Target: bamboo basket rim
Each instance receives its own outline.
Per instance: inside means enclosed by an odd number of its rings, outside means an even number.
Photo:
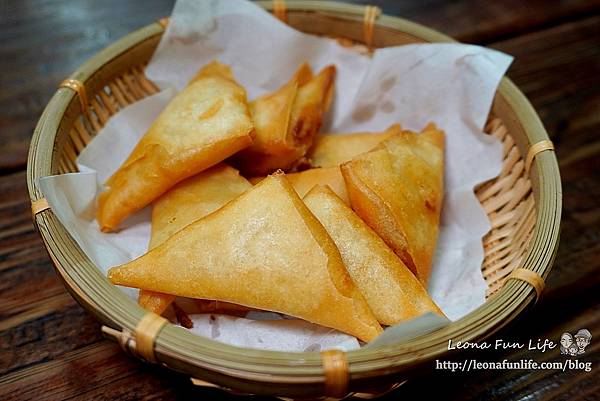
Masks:
[[[156,355],[163,364],[178,370],[190,371],[190,365],[205,370],[207,380],[222,384],[225,377],[237,379],[236,386],[243,389],[247,381],[286,384],[323,384],[322,362],[318,352],[297,353],[243,349],[198,336],[168,324],[158,336],[156,342]],[[346,352],[351,379],[396,374],[404,372],[447,352],[446,343],[449,338],[465,341],[481,340],[492,335],[523,311],[535,298],[535,292],[526,282],[511,280],[495,295],[474,311],[445,327],[402,343],[371,349],[363,349]],[[53,215],[44,213],[34,217],[47,250],[60,276],[75,298],[105,324],[115,328],[133,330],[145,313],[137,304],[109,282],[83,253],[76,243]],[[537,184],[536,207],[536,223],[532,240],[521,267],[537,272],[545,279],[550,271],[557,249],[561,208],[561,185],[557,161],[553,152],[544,152],[537,155],[530,170],[531,181]],[[55,143],[58,132],[67,121],[65,112],[80,113],[77,97],[71,90],[59,89],[47,105],[34,132],[28,159],[27,181],[31,200],[35,201],[43,197],[37,183],[37,178],[54,174],[52,162],[56,149]],[[159,23],[154,23],[125,36],[95,55],[69,77],[83,82],[92,94],[101,85],[102,78],[111,62],[130,50],[152,45],[152,41],[165,30]],[[526,134],[529,145],[549,138],[530,102],[508,78],[504,76],[496,93],[511,109]],[[339,18],[361,20],[364,7],[325,1],[287,1],[286,5],[288,12],[313,12],[330,14]],[[449,37],[424,26],[396,17],[382,15],[375,24],[379,27],[404,32],[429,42],[456,42]],[[70,269],[64,265],[69,257],[84,260],[76,269]],[[80,272],[94,275],[90,268],[96,269],[101,278],[91,281]],[[259,2],[263,7],[270,8],[272,2]]]

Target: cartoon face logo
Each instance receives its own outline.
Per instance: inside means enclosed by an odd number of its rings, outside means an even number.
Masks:
[[[578,348],[578,354],[584,354],[585,352],[585,348],[588,346],[591,341],[592,336],[590,332],[586,329],[580,329],[575,336],[575,341]]]
[[[574,337],[569,333],[564,333],[561,335],[560,344],[561,344],[560,348],[561,354],[566,355],[573,356],[580,355],[585,353],[585,349],[591,341],[592,336],[590,332],[586,329],[580,329]]]
[[[560,339],[561,347],[560,345],[561,354],[568,355],[569,353],[569,347],[574,344],[573,343],[573,338],[571,334],[569,333],[563,333],[561,336],[561,341]]]

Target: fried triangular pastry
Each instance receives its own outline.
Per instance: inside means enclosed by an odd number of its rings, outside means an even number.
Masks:
[[[338,247],[344,263],[354,282],[365,298],[379,322],[385,325],[393,325],[428,312],[442,313],[429,296],[421,283],[380,237],[329,188],[325,186],[316,186],[303,198],[304,202],[325,228]]]
[[[253,125],[246,99],[246,91],[233,80],[230,68],[217,62],[212,62],[199,71],[184,90],[175,96],[154,122],[124,163],[105,184],[106,188],[100,195],[97,213],[97,219],[103,232],[115,230],[121,221],[131,214],[149,204],[177,183],[206,169],[248,146],[252,143]]]
[[[255,143],[235,156],[235,163],[245,175],[255,176],[266,175],[278,169],[288,170],[300,159],[304,156],[310,147],[321,126],[324,113],[328,110],[332,96],[336,70],[334,66],[328,66],[313,77],[308,65],[304,64],[296,73],[290,81],[276,91],[259,98],[251,102],[250,108],[256,127],[256,138]]]
[[[348,134],[327,134],[318,136],[315,141],[307,156],[310,161],[312,166],[325,168],[339,165],[352,159],[358,155],[370,151],[381,142],[394,134],[401,131],[400,125],[391,125],[387,130],[380,132],[364,132]]]
[[[296,173],[292,173],[286,174],[287,179],[292,185],[300,197],[302,197],[312,189],[316,185],[326,185],[332,189],[346,204],[350,204],[346,189],[345,182],[338,165],[333,167],[309,169]],[[253,177],[248,180],[254,185],[261,181],[265,177]]]
[[[296,173],[291,173],[287,175],[288,179],[301,198],[312,189],[316,185],[326,185],[347,204],[350,204],[344,180],[339,166],[332,166],[334,167],[309,169]]]
[[[111,269],[107,275],[114,284],[151,290],[185,297],[224,301],[255,308],[274,311],[297,317],[351,334],[365,341],[373,340],[382,330],[367,303],[348,274],[335,244],[321,224],[307,208],[285,177],[280,174],[269,177],[213,213],[189,225],[143,256],[126,264]]]
[[[223,163],[221,163],[181,182],[159,198],[153,203],[151,236],[149,245],[149,249],[155,248],[184,227],[216,210],[248,189],[253,187],[246,179],[240,176],[237,170]],[[174,295],[162,293],[141,289],[138,301],[141,306],[150,311],[160,315],[175,299]]]
[[[419,134],[409,131],[403,131],[385,140],[372,151],[361,155],[341,166],[352,208],[365,222],[379,234],[425,286],[427,285],[438,234],[443,194],[444,159],[444,132],[431,125],[423,132]]]

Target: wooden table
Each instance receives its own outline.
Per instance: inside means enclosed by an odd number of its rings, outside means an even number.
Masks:
[[[221,391],[194,388],[187,377],[125,357],[117,345],[102,338],[99,324],[74,301],[60,283],[31,222],[25,175],[28,142],[38,117],[59,82],[90,56],[125,34],[170,13],[172,0],[101,1],[85,0],[45,0],[31,1],[5,0],[0,7],[0,386],[0,399],[137,399],[212,398],[225,397]],[[436,370],[399,388],[386,399],[429,399],[442,392],[445,399],[588,400],[600,398],[600,256],[600,18],[600,0],[529,1],[521,0],[494,1],[466,0],[391,1],[374,1],[388,13],[420,22],[467,42],[485,45],[516,56],[508,74],[524,92],[538,111],[557,149],[563,184],[564,207],[560,250],[543,297],[536,307],[494,337],[521,342],[544,337],[558,341],[561,333],[587,328],[594,336],[583,360],[594,363],[592,371],[509,370],[460,373]],[[473,356],[482,361],[533,359],[539,362],[563,360],[556,349],[545,353],[511,350],[478,352]]]

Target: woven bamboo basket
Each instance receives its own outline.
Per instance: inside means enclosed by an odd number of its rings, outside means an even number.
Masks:
[[[161,20],[128,35],[94,56],[62,83],[42,114],[32,139],[28,163],[28,185],[35,222],[58,273],[74,297],[104,325],[103,331],[134,355],[190,375],[196,384],[216,386],[236,392],[273,395],[298,398],[328,396],[340,398],[348,394],[374,395],[393,388],[447,353],[447,341],[480,341],[492,335],[522,312],[539,297],[554,259],[558,241],[561,210],[561,187],[558,167],[551,142],[530,103],[509,79],[502,78],[485,131],[504,143],[504,165],[500,176],[476,189],[476,194],[492,222],[492,229],[483,240],[485,259],[481,268],[488,287],[487,301],[477,310],[441,329],[395,345],[354,351],[289,353],[236,348],[191,334],[148,314],[105,278],[81,250],[49,208],[37,184],[40,177],[77,171],[75,157],[111,117],[124,107],[156,92],[158,88],[144,76],[144,69],[163,33],[167,20]],[[423,42],[452,42],[451,38],[410,21],[382,15],[376,7],[354,6],[331,2],[295,1],[260,4],[299,31],[338,38],[344,43],[363,49]]]

